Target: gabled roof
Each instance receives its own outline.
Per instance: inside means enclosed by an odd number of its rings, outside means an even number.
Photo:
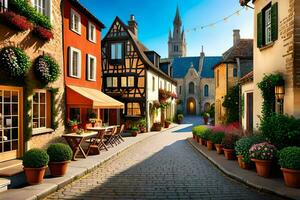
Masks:
[[[111,27],[112,27],[115,22],[118,21],[127,33],[132,40],[133,41],[133,45],[136,47],[137,51],[141,58],[144,63],[152,70],[157,73],[161,76],[174,84],[177,84],[177,82],[153,64],[149,59],[145,53],[147,51],[149,51],[149,49],[140,42],[137,38],[135,34],[131,32],[127,25],[118,17],[116,17]],[[110,28],[103,40],[106,40],[107,36],[109,33],[111,29],[112,28]]]
[[[196,71],[199,71],[200,57],[198,56],[195,57],[186,57],[174,58],[172,65],[173,65],[173,77],[176,78],[182,78],[187,74],[188,70],[191,66],[192,64]],[[220,62],[222,59],[222,57],[220,56],[206,56],[205,55],[203,64],[202,69],[200,76],[200,78],[213,78],[214,76],[213,66]]]
[[[235,62],[235,59],[238,58],[253,58],[253,39],[241,39],[238,43],[229,49],[223,54],[223,58],[222,62]]]
[[[69,2],[83,13],[90,18],[93,19],[94,22],[98,24],[97,25],[102,29],[105,28],[105,25],[96,17],[84,6],[77,0],[68,0]]]
[[[247,82],[252,82],[253,80],[253,71],[252,71],[248,73],[239,80],[240,84],[243,84]]]

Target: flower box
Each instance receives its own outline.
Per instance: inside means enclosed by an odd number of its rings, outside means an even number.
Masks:
[[[31,29],[33,27],[32,23],[28,21],[25,17],[15,14],[17,13],[11,12],[3,12],[5,13],[1,14],[1,18],[3,22],[12,28],[18,31],[23,31]]]

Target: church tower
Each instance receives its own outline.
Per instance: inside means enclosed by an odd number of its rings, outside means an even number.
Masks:
[[[186,44],[184,28],[182,28],[182,23],[180,15],[178,5],[177,7],[176,14],[173,23],[173,32],[172,34],[171,30],[169,31],[168,50],[168,56],[169,58],[184,57],[186,56]]]

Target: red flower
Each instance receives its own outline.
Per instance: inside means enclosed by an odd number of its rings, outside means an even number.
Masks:
[[[54,38],[53,33],[49,30],[40,26],[36,26],[33,31],[34,34],[43,39],[47,41],[49,41]]]
[[[28,21],[25,17],[15,14],[17,13],[11,12],[6,12],[2,14],[2,18],[6,24],[7,24],[20,31],[23,31],[31,29],[33,27],[32,23]]]

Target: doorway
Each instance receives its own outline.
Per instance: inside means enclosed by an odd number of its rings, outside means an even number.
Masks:
[[[251,92],[252,93],[247,93],[246,102],[247,106],[246,117],[247,115],[246,123],[247,121],[246,126],[247,131],[252,132],[253,130],[253,93]]]
[[[187,104],[187,113],[190,115],[195,115],[196,113],[196,102],[194,98],[190,97],[189,99],[188,97]]]

